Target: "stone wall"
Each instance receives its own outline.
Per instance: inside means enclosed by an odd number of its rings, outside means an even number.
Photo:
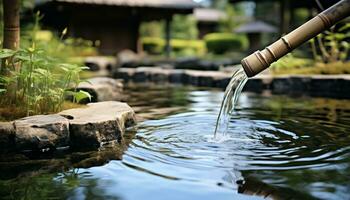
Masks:
[[[261,75],[250,79],[249,79],[244,89],[246,91],[256,92],[259,93],[268,90],[275,94],[281,94],[304,95],[328,97],[341,98],[350,98],[350,75],[313,75],[309,76],[301,75],[277,76]],[[128,82],[152,82],[159,83],[166,82],[180,84],[199,86],[210,87],[225,88],[231,77],[232,73],[220,71],[179,70],[177,69],[165,69],[158,67],[141,67],[137,68],[122,68],[113,74],[113,77],[122,79]]]

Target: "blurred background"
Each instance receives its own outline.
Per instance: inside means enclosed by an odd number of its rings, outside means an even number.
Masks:
[[[174,68],[178,68],[206,70],[218,70],[224,67],[239,64],[243,57],[267,45],[305,22],[323,10],[336,3],[339,0],[306,0],[302,1],[282,0],[169,0],[163,1],[153,0],[23,0],[21,14],[22,46],[28,46],[26,39],[33,35],[33,27],[35,27],[35,39],[46,49],[49,54],[74,62],[83,62],[97,56],[109,60],[108,69],[123,67],[155,66],[164,65]],[[275,74],[345,74],[350,73],[350,65],[348,61],[349,41],[349,24],[346,20],[310,41],[276,63],[268,73]],[[99,67],[89,64],[92,70]]]

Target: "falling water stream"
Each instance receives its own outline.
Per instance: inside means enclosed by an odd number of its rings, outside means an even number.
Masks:
[[[219,139],[223,138],[226,134],[228,130],[229,122],[234,110],[235,106],[243,88],[246,83],[248,79],[242,67],[241,67],[236,71],[235,71],[229,83],[226,88],[221,106],[217,120],[214,135],[215,139]]]

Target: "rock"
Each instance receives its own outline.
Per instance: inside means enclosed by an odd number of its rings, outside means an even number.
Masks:
[[[85,65],[89,67],[89,70],[95,72],[94,74],[98,76],[108,76],[113,69],[116,68],[116,60],[113,58],[102,56],[93,56],[91,57],[86,57],[85,60]]]
[[[88,79],[88,83],[84,82],[80,84],[79,85],[77,89],[79,90],[83,90],[89,92],[92,97],[93,97],[91,101],[92,102],[108,101],[117,100],[122,100],[123,83],[119,80],[114,79],[105,77],[98,77],[94,78]],[[83,103],[88,102],[87,98]]]
[[[198,59],[199,58],[188,57],[190,58],[180,58],[176,60],[174,65],[175,69],[189,69],[193,70],[212,71],[218,71],[220,68],[220,66],[227,66],[236,64],[238,62],[233,62],[232,60],[228,59],[215,61]]]
[[[216,71],[202,71],[190,70],[186,70],[185,73],[185,80],[187,84],[189,84],[197,86],[219,87],[221,86],[223,80],[230,78],[230,74],[225,73]]]
[[[95,71],[93,72],[98,71],[100,70],[100,67],[97,63],[93,62],[89,62],[87,61],[83,64],[85,64],[85,66],[89,67],[90,72],[91,71]]]
[[[173,70],[169,73],[169,77],[168,78],[170,83],[177,83],[177,84],[181,83],[185,83],[185,70]]]
[[[58,114],[69,119],[70,128],[70,132],[71,146],[78,148],[98,148],[104,143],[117,140],[119,141],[122,137],[126,127],[130,126],[135,123],[135,115],[133,110],[125,103],[110,101],[104,102],[87,104],[87,108],[72,109],[64,111]]]
[[[14,126],[12,122],[0,122],[0,152],[2,153],[11,151],[15,149],[15,131]]]
[[[15,138],[16,148],[18,150],[37,150],[46,148],[61,147],[69,145],[69,121],[65,118],[56,114],[51,115],[40,115],[32,116],[13,121],[14,126],[16,134]]]
[[[140,57],[134,52],[130,50],[123,50],[117,54],[117,64],[119,68],[124,67],[137,67],[139,62],[140,62]]]
[[[118,78],[122,79],[127,82],[132,80],[132,77],[133,79],[135,72],[136,74],[136,69],[134,68],[120,68],[120,69],[113,71],[113,76],[114,78]]]

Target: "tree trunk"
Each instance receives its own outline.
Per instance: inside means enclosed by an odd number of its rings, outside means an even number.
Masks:
[[[20,8],[20,0],[3,0],[3,5],[4,25],[4,29],[3,48],[11,49],[15,50],[18,49],[20,40],[20,18],[19,14]]]

